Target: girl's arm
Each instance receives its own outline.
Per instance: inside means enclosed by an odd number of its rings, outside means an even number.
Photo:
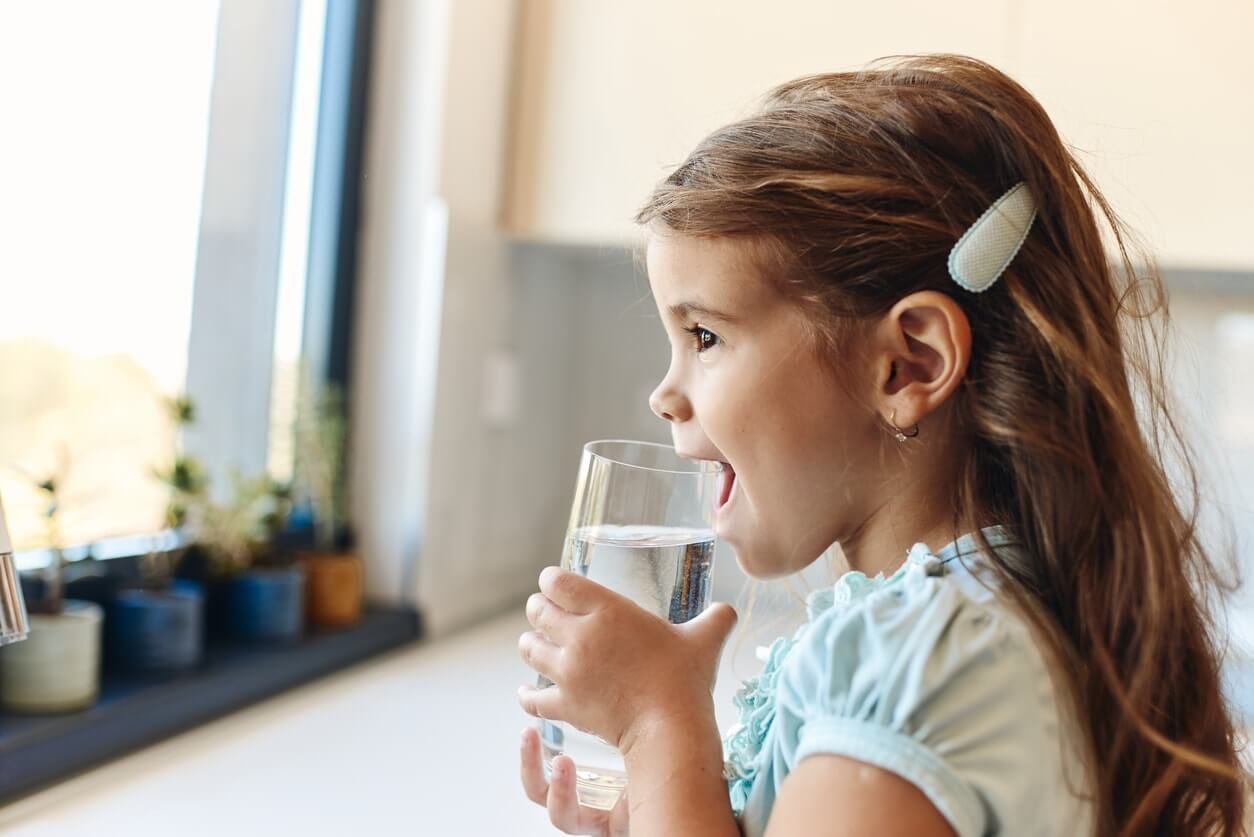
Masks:
[[[871,834],[881,837],[955,837],[955,832],[937,809],[917,787],[891,772],[846,757],[824,754],[803,758],[785,779],[773,806],[765,837],[860,837]]]
[[[623,741],[623,751],[628,773],[628,804],[632,837],[679,835],[686,837],[739,837],[739,828],[732,814],[726,782],[723,777],[723,761],[721,741],[712,705],[689,713],[677,713],[642,730],[630,741]]]
[[[891,772],[842,756],[816,755],[803,759],[784,781],[773,807],[765,837],[863,837],[871,833],[880,837],[956,837],[954,830],[927,797],[914,785]],[[681,834],[685,837],[739,837],[739,828],[732,815],[722,771],[721,745],[712,714],[685,721],[677,718],[640,735],[624,754],[628,770],[631,837]]]

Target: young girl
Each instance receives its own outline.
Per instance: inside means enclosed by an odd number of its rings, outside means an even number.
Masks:
[[[1033,98],[1010,78],[978,60],[944,55],[901,58],[865,71],[805,77],[774,90],[758,112],[709,136],[654,193],[638,217],[648,231],[648,277],[673,350],[669,371],[650,399],[683,455],[725,463],[716,530],[749,575],[764,579],[802,570],[836,542],[851,568],[834,586],[809,597],[809,620],[793,638],[776,641],[761,677],[747,683],[738,700],[743,723],[722,743],[709,691],[734,612],[719,604],[684,626],[668,625],[587,579],[549,567],[526,610],[534,628],[519,639],[523,659],[557,686],[519,691],[527,713],[572,724],[618,745],[627,763],[628,791],[610,815],[577,806],[571,760],[558,756],[547,785],[533,729],[522,735],[522,779],[527,792],[567,833],[698,836],[763,835],[1227,835],[1241,833],[1244,790],[1202,586],[1214,580],[1189,509],[1181,507],[1162,465],[1163,441],[1176,439],[1149,356],[1148,317],[1163,309],[1161,283],[1136,276],[1121,224]],[[1098,221],[1105,222],[1119,259],[1112,267]]]

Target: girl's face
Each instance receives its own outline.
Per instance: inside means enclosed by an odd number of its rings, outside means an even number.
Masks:
[[[681,455],[726,463],[714,526],[719,537],[731,545],[746,573],[761,578],[783,575],[807,566],[833,543],[853,535],[875,510],[875,466],[885,433],[875,414],[852,396],[861,385],[853,375],[846,389],[818,358],[803,314],[753,269],[744,244],[731,240],[655,234],[650,237],[647,257],[649,281],[672,347],[669,371],[649,399],[653,412],[671,423],[674,444]]]

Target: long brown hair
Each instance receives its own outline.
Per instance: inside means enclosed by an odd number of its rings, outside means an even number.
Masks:
[[[972,325],[972,357],[953,409],[967,456],[956,481],[955,522],[968,530],[989,519],[1006,525],[1023,545],[1028,564],[997,562],[1007,588],[1043,628],[1086,733],[1098,834],[1242,834],[1244,782],[1235,751],[1234,729],[1220,689],[1219,656],[1205,589],[1222,579],[1197,536],[1197,484],[1181,433],[1170,416],[1157,341],[1166,322],[1165,292],[1156,271],[1059,135],[1041,105],[1015,81],[986,63],[954,54],[887,58],[862,71],[804,77],[773,90],[758,111],[713,133],[657,188],[636,220],[686,235],[740,237],[755,244],[798,303],[814,308],[831,348],[839,348],[841,326],[885,314],[904,295],[925,289],[945,292],[961,303]],[[980,295],[959,290],[947,273],[947,256],[957,239],[988,206],[1018,181],[1027,181],[1040,212],[1022,249],[994,288]],[[1175,486],[1163,463],[1173,450],[1186,478]]]

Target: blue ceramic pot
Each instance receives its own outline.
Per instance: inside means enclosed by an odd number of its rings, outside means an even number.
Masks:
[[[201,659],[203,648],[203,616],[204,594],[200,584],[177,579],[167,589],[159,591],[127,590],[119,592],[110,607],[106,625],[106,634],[111,662],[121,668],[132,671],[155,673],[182,671],[196,666]]]
[[[298,566],[281,569],[252,570],[239,576],[231,582],[228,593],[229,618],[233,635],[238,639],[248,641],[291,641],[300,638],[304,625],[304,573]]]

